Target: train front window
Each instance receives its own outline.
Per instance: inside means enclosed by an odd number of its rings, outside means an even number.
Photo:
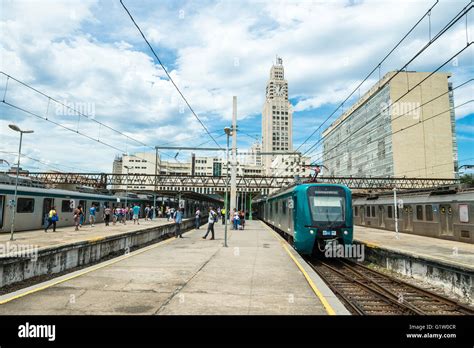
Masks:
[[[322,225],[335,227],[345,222],[345,211],[346,207],[345,198],[345,193],[343,189],[338,187],[331,187],[310,187],[308,190],[308,195],[310,207],[313,223],[317,225]]]

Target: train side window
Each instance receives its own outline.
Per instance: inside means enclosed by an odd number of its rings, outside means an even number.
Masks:
[[[367,206],[366,209],[366,217],[370,217],[370,206]]]
[[[17,211],[17,213],[33,213],[34,211],[34,199],[32,198],[18,198]]]
[[[62,200],[61,205],[61,212],[71,212],[74,210],[71,207],[70,200]]]
[[[358,207],[357,206],[353,207],[355,208],[354,213],[355,216],[358,216]]]
[[[100,212],[100,203],[98,202],[92,202],[93,206],[94,204],[96,208],[96,213]]]
[[[423,220],[423,206],[421,205],[416,205],[416,216],[417,220]]]
[[[389,218],[393,218],[393,206],[389,205],[387,208],[387,217]]]
[[[283,200],[282,203],[282,214],[286,215],[287,211],[287,204],[286,200]]]
[[[425,205],[425,210],[426,220],[429,221],[433,221],[433,210],[432,205]]]
[[[375,217],[376,216],[375,211],[375,206],[372,206],[371,209],[372,217]]]
[[[468,205],[466,204],[459,204],[458,208],[459,212],[459,221],[462,223],[468,223],[469,221],[469,212]]]

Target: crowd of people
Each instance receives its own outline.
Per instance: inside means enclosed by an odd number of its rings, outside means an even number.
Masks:
[[[143,216],[142,216],[142,208],[136,203],[129,206],[111,208],[106,205],[103,209],[103,218],[106,226],[119,223],[126,225],[127,221],[133,221],[133,224],[140,225],[140,217],[143,217],[145,221],[153,220],[155,217],[168,219],[166,221],[172,221],[176,224],[175,233],[175,238],[183,238],[181,226],[184,215],[184,208],[162,207],[157,207],[146,205],[143,211]],[[245,230],[245,211],[234,209],[231,213],[226,213],[226,208],[216,208],[210,207],[208,210],[207,227],[206,234],[201,238],[206,239],[211,232],[211,240],[215,239],[214,225],[220,221],[224,226],[226,217],[234,230]],[[85,215],[83,206],[79,205],[73,209],[73,219],[76,232],[84,225],[86,215]],[[51,226],[54,233],[56,230],[56,223],[59,219],[55,206],[52,206],[48,214],[45,231],[46,233]],[[89,209],[89,219],[90,227],[94,227],[97,219],[98,207],[93,203]],[[199,207],[195,211],[195,229],[200,229],[202,213]]]

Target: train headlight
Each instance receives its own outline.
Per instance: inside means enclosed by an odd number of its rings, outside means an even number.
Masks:
[[[314,231],[312,230],[309,231],[311,232],[309,233],[314,234]]]
[[[342,233],[344,233],[344,235],[348,235],[348,231],[346,230]]]

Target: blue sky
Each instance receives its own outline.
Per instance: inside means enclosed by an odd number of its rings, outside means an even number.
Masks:
[[[140,1],[124,0],[164,64],[204,123],[222,146],[225,142],[222,129],[230,124],[233,94],[238,96],[239,148],[244,152],[261,132],[261,116],[269,70],[277,54],[283,58],[290,97],[294,110],[294,146],[298,146],[312,133],[433,3],[433,1],[335,1],[331,2],[297,1]],[[59,100],[88,112],[96,119],[148,145],[183,143],[189,146],[212,142],[183,103],[118,1],[0,1],[0,70],[27,83]],[[35,136],[25,137],[24,150],[27,155],[23,165],[32,170],[111,171],[113,158],[121,152],[152,151],[131,140],[97,125],[92,121],[69,115],[48,104],[48,100],[9,80],[6,100],[38,115],[47,115],[50,119],[114,146],[119,151],[67,131],[29,114],[0,103],[0,157],[14,162],[18,136],[8,129],[8,123],[14,122],[25,128],[35,129]],[[462,21],[410,65],[409,70],[431,71],[466,43],[466,22]],[[456,109],[459,159],[474,164],[474,102]],[[381,67],[381,75],[400,67],[430,39],[426,19]],[[455,62],[451,62],[441,70],[453,73],[451,80],[454,86],[473,77],[474,56],[471,45]],[[441,1],[432,11],[431,26],[432,35],[441,29],[468,1]],[[474,98],[473,87],[471,83],[455,92],[455,105],[460,105]],[[378,80],[378,71],[362,88],[362,93]],[[468,19],[468,37],[474,38],[472,14]],[[319,132],[302,147],[303,152],[319,139]],[[0,75],[0,94],[5,93],[6,79]],[[189,160],[189,153],[183,152],[177,158],[181,161]],[[162,155],[163,160],[174,157],[175,153],[169,152]],[[334,118],[323,125],[322,131]],[[309,153],[317,158],[317,151]]]

